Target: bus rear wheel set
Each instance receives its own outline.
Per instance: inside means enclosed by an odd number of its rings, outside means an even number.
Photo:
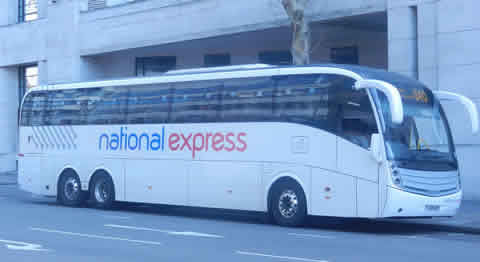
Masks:
[[[82,206],[89,198],[92,206],[101,209],[109,209],[113,207],[115,198],[115,190],[112,178],[105,172],[100,171],[93,175],[90,183],[89,192],[81,191],[81,183],[77,174],[72,170],[68,170],[61,175],[58,185],[58,199],[61,204],[68,206],[75,207]],[[275,183],[272,187],[268,200],[268,214],[271,221],[279,225],[292,227],[302,225],[307,217],[307,211],[306,198],[302,187],[297,183],[290,179],[283,179]]]
[[[113,207],[115,196],[115,191],[113,182],[110,176],[104,172],[99,172],[93,175],[89,188],[89,192],[81,190],[81,183],[77,174],[73,171],[70,170],[63,173],[59,179],[58,188],[58,201],[65,206],[78,207],[84,205],[87,201],[89,199],[93,207],[104,209],[109,209]]]

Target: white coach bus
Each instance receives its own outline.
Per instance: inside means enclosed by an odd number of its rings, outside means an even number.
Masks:
[[[453,93],[430,90],[417,81],[389,72],[357,66],[329,65],[279,67],[263,65],[246,65],[221,68],[175,71],[156,77],[45,86],[31,89],[22,102],[19,141],[19,184],[21,189],[37,194],[56,197],[64,205],[77,207],[89,199],[96,207],[109,208],[116,201],[134,202],[268,212],[277,224],[292,226],[301,224],[307,215],[374,218],[387,217],[430,217],[455,215],[463,197],[457,158],[448,122],[439,100],[448,99],[462,103],[470,117],[473,133],[478,131],[478,114],[475,105],[467,98]]]

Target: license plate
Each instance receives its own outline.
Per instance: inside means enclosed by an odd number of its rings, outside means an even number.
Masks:
[[[425,210],[430,211],[439,211],[440,207],[439,205],[425,205]]]

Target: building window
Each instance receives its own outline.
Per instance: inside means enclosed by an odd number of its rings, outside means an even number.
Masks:
[[[175,56],[162,56],[160,57],[148,57],[136,58],[136,76],[152,76],[160,74],[175,69],[177,61]]]
[[[231,65],[231,59],[230,54],[209,54],[204,56],[204,65],[205,67],[209,67],[226,66]]]
[[[19,9],[18,16],[19,14],[18,21],[21,22],[25,22],[32,21],[38,19],[38,0],[19,0]]]
[[[20,98],[19,106],[23,97],[29,89],[38,86],[38,67],[35,65],[31,65],[29,66],[24,66],[19,68],[19,100]]]
[[[330,55],[331,61],[332,63],[343,64],[352,64],[356,65],[359,64],[358,49],[358,47],[354,46],[349,47],[333,48],[332,47]]]
[[[290,51],[265,51],[259,53],[259,62],[261,63],[275,65],[290,65],[293,63],[293,59]]]

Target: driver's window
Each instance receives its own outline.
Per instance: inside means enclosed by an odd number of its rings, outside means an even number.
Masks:
[[[335,108],[337,127],[337,134],[345,139],[366,149],[370,148],[371,135],[378,132],[377,125],[371,103],[366,90],[355,91],[351,86],[345,86],[337,91],[335,95]]]

